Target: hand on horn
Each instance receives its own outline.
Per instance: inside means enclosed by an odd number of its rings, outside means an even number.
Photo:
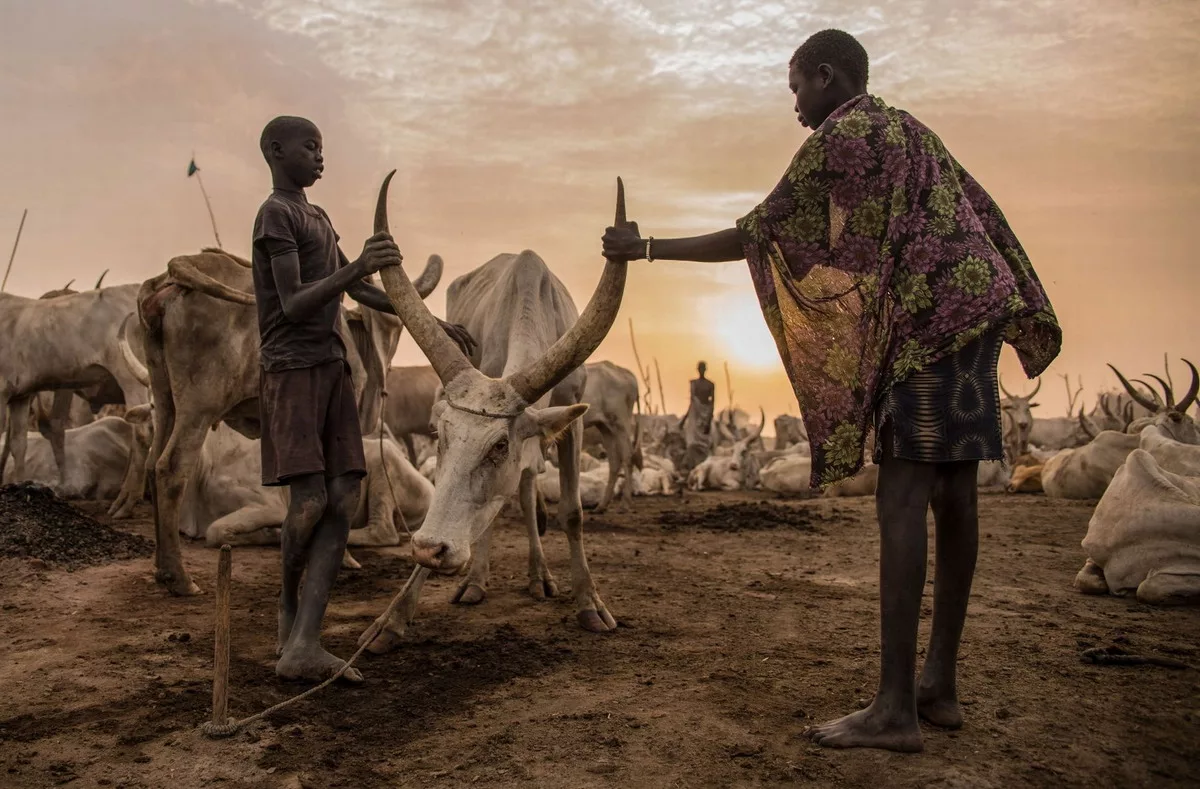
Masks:
[[[623,261],[638,260],[646,257],[645,241],[641,238],[636,222],[629,221],[624,227],[607,227],[602,240],[602,251],[605,258]]]
[[[477,347],[477,343],[465,327],[458,324],[451,324],[437,318],[438,323],[446,334],[455,342],[466,357],[470,358]]]
[[[389,266],[402,264],[403,258],[397,246],[389,233],[385,232],[379,232],[372,236],[365,242],[361,259],[368,274],[373,274],[383,268]]]

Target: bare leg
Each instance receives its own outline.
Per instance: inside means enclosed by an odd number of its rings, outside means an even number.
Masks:
[[[347,474],[324,481],[319,475],[306,475],[291,484],[292,499],[283,531],[283,592],[281,596],[280,628],[282,636],[291,583],[298,580],[302,567],[306,572],[294,618],[276,668],[276,674],[282,678],[321,681],[336,673],[346,662],[323,650],[320,643],[321,625],[346,547],[350,519],[357,505],[360,477]],[[352,668],[342,676],[350,682],[362,682],[362,675]],[[324,510],[312,528],[312,513]]]
[[[962,711],[957,699],[956,672],[958,649],[964,624],[977,556],[978,540],[978,491],[976,481],[978,462],[939,465],[932,505],[936,527],[936,553],[933,622],[929,648],[917,689],[918,711],[921,717],[934,725],[955,729],[962,726]]]
[[[522,474],[519,486],[522,514],[527,527],[529,542],[529,593],[536,599],[543,599],[557,596],[558,592],[557,584],[548,568],[538,530],[536,484],[537,476],[527,469]]]
[[[572,588],[575,600],[577,621],[586,631],[603,632],[616,629],[617,623],[600,597],[591,576],[582,542],[582,508],[579,489],[579,467],[583,428],[581,422],[577,420],[571,424],[558,443],[561,496],[558,507],[559,521],[568,538],[571,562]]]
[[[863,710],[809,730],[807,735],[818,744],[828,747],[873,747],[906,752],[923,751],[923,743],[918,724],[914,682],[917,632],[926,568],[926,516],[936,475],[936,466],[892,457],[888,440],[880,467],[876,501],[881,534],[880,567],[881,651],[880,685],[872,704]]]

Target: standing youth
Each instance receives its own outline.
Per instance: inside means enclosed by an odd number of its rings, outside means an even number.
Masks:
[[[867,93],[868,57],[860,43],[844,31],[827,30],[814,34],[797,49],[788,66],[798,120],[812,131],[771,195],[732,228],[704,236],[675,239],[640,239],[636,227],[606,229],[602,244],[606,258],[716,262],[747,259],[759,301],[798,400],[812,447],[812,485],[828,486],[861,469],[867,432],[873,428],[879,475],[876,497],[880,533],[881,672],[878,691],[870,707],[808,731],[819,745],[917,751],[924,747],[917,717],[950,729],[962,725],[956,685],[957,654],[976,560],[978,528],[976,473],[979,461],[1003,459],[996,368],[1002,340],[1013,345],[1029,378],[1041,374],[1060,351],[1061,332],[1049,301],[1025,253],[994,200],[948,152],[937,135],[912,116]],[[926,565],[926,513],[932,504],[936,527],[936,565],[932,635],[923,670],[916,683],[916,640]]]
[[[325,211],[309,202],[304,190],[321,177],[324,167],[321,133],[311,121],[285,115],[269,122],[262,132],[259,145],[272,173],[273,191],[260,208],[253,229],[252,270],[261,342],[260,414],[263,485],[289,485],[291,498],[281,533],[282,588],[279,606],[277,675],[286,679],[323,680],[340,670],[345,662],[321,648],[320,629],[332,586],[336,579],[366,468],[357,406],[344,346],[335,328],[343,292],[368,308],[395,314],[387,295],[364,279],[383,267],[402,264],[402,256],[388,233],[378,233],[366,241],[361,257],[350,263],[338,248],[338,237]],[[463,328],[441,324],[469,355],[472,341]],[[353,683],[363,679],[353,667],[342,676]]]

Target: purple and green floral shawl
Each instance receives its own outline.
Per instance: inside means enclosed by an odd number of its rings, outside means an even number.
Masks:
[[[992,329],[1003,327],[1029,378],[1040,375],[1059,353],[1062,333],[1047,296],[1022,247],[993,199],[948,152],[937,135],[910,115],[864,93],[841,106],[804,142],[779,184],[764,201],[736,224],[746,237],[745,254],[763,312],[793,386],[812,445],[812,487],[826,487],[861,470],[866,435],[879,400],[890,387]]]

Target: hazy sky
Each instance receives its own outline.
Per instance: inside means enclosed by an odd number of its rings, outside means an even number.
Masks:
[[[1064,348],[1038,396],[1045,416],[1065,409],[1062,373],[1082,376],[1087,392],[1114,383],[1107,360],[1133,373],[1161,368],[1163,353],[1200,359],[1200,270],[1191,233],[1200,216],[1200,6],[1196,0],[900,0],[763,3],[734,0],[571,0],[420,0],[11,0],[0,5],[0,142],[5,172],[0,198],[0,246],[6,257],[24,207],[30,212],[7,290],[32,297],[75,278],[88,285],[107,267],[111,284],[144,280],[162,271],[168,259],[214,242],[197,182],[184,176],[194,150],[226,248],[246,255],[254,213],[271,185],[256,144],[263,124],[278,113],[308,115],[324,130],[327,173],[309,195],[330,213],[352,258],[370,231],[372,197],[387,169],[399,168],[392,190],[393,233],[414,270],[434,251],[447,260],[445,283],[502,252],[535,249],[567,284],[581,311],[600,275],[599,237],[611,219],[616,175],[626,181],[630,214],[647,236],[694,234],[727,228],[771,190],[807,132],[795,122],[786,82],[786,60],[809,33],[836,26],[858,35],[872,57],[870,90],[926,121],[1000,203],[1042,277],[1065,330]],[[721,363],[729,361],[738,405],[794,414],[797,408],[757,306],[744,263],[717,264],[633,263],[619,320],[595,356],[633,367],[627,320],[633,318],[644,363],[658,358],[672,411],[682,413],[696,359],[707,360],[726,405]],[[1010,389],[1028,387],[1007,348],[1000,368]],[[421,363],[419,351],[405,339],[397,362]],[[428,302],[444,315],[444,283]]]

